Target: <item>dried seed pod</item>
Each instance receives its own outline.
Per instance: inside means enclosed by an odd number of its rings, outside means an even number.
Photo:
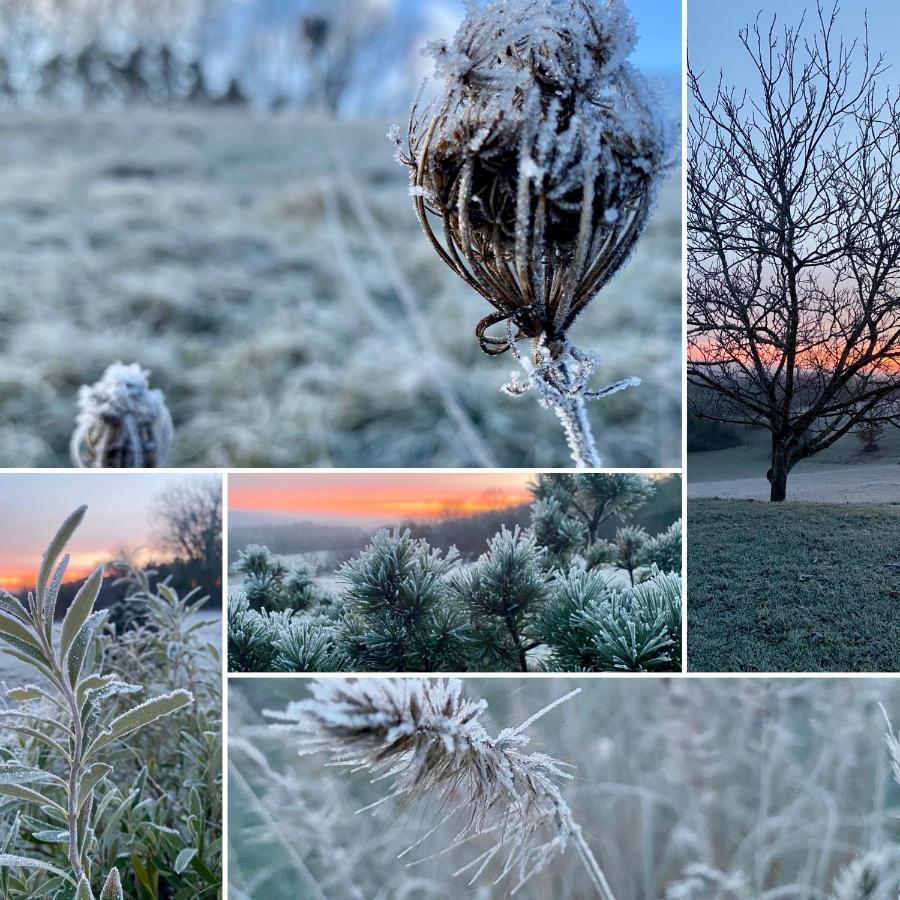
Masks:
[[[445,78],[443,94],[422,113],[414,105],[405,146],[397,157],[410,168],[413,195],[421,225],[442,259],[497,310],[479,323],[475,334],[487,354],[502,354],[518,338],[540,339],[556,357],[566,351],[565,333],[583,309],[625,262],[646,226],[659,185],[670,166],[672,133],[661,106],[643,79],[626,60],[636,42],[635,25],[621,0],[492,0],[483,6],[472,5],[453,41],[430,46],[438,73]],[[489,336],[486,329],[505,320],[510,326],[506,337]],[[429,214],[440,218],[443,241],[436,236]]]
[[[135,364],[116,363],[109,366],[100,380],[93,385],[81,387],[79,391],[79,411],[76,428],[71,441],[71,454],[75,465],[84,468],[152,468],[165,466],[173,435],[173,423],[161,391],[149,389],[148,373]]]

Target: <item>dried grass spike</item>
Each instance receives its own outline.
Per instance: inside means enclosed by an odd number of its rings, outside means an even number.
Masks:
[[[390,781],[390,791],[370,809],[394,798],[412,802],[425,794],[443,812],[441,822],[453,819],[459,828],[444,852],[484,835],[493,838],[493,845],[459,871],[474,870],[473,883],[496,858],[501,866],[496,882],[514,873],[518,889],[573,843],[600,897],[612,900],[613,894],[558,787],[560,781],[572,777],[554,757],[524,750],[530,739],[522,732],[538,718],[580,691],[576,690],[537,713],[518,728],[504,730],[493,738],[480,719],[488,704],[465,697],[460,679],[323,679],[311,683],[312,699],[293,703],[283,712],[266,712],[284,728],[301,734],[301,755],[327,751],[335,764],[369,771],[375,780]],[[433,829],[406,851],[403,856],[432,834]]]
[[[149,388],[148,373],[137,364],[127,365],[117,362],[108,367],[99,381],[89,386],[82,386],[79,391],[79,413],[71,444],[71,453],[74,463],[80,468],[152,468],[165,467],[173,435],[173,423],[161,391]]]

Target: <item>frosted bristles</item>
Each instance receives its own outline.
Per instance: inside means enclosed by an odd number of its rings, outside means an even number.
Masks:
[[[89,386],[82,386],[79,391],[79,413],[71,444],[72,459],[81,468],[152,468],[165,466],[173,435],[173,423],[162,392],[149,387],[148,374],[136,364],[126,365],[118,362],[109,366],[99,381]]]

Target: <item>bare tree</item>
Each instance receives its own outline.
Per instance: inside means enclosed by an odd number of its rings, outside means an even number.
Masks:
[[[153,513],[159,535],[164,547],[184,562],[197,562],[208,572],[211,585],[221,574],[222,538],[222,503],[220,479],[216,476],[202,477],[195,476],[176,483],[167,489],[156,498]]]
[[[690,122],[688,283],[689,381],[697,390],[692,399],[697,415],[728,423],[765,427],[771,434],[770,500],[785,500],[789,472],[798,462],[829,447],[865,420],[898,421],[900,402],[900,102],[877,89],[885,60],[870,56],[867,27],[863,39],[849,43],[836,34],[837,6],[827,13],[820,5],[811,35],[804,38],[804,23],[778,31],[776,23],[744,27],[739,39],[755,65],[755,91],[740,91],[720,83],[710,96],[701,87],[702,74],[688,69],[694,104]]]

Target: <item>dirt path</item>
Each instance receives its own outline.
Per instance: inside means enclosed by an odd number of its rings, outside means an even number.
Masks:
[[[900,465],[872,465],[847,467],[831,466],[815,472],[796,472],[788,478],[788,499],[802,501],[865,503],[869,502],[900,503]],[[762,471],[758,477],[744,477],[705,482],[692,482],[688,473],[688,497],[717,497],[725,499],[769,499],[769,485]]]

